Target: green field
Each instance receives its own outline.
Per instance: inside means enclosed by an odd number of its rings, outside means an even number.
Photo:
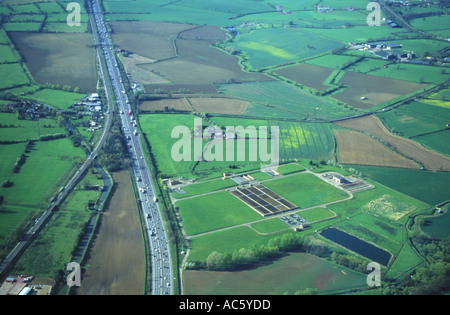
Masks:
[[[77,186],[77,190],[69,194],[65,201],[53,216],[50,222],[39,235],[38,241],[33,243],[19,260],[14,269],[14,273],[21,274],[27,273],[54,278],[56,278],[58,273],[67,266],[67,261],[72,261],[74,254],[74,250],[78,244],[80,232],[84,230],[84,226],[92,216],[92,212],[87,210],[87,204],[89,200],[97,200],[100,195],[100,191],[90,191],[82,189],[82,185],[88,182],[91,185],[102,185],[103,181],[98,179],[92,174],[88,174]]]
[[[184,277],[186,294],[215,295],[225,294],[238,295],[271,295],[294,294],[302,291],[308,288],[315,288],[319,294],[323,294],[366,286],[366,275],[355,273],[314,256],[302,253],[292,253],[269,264],[264,264],[258,268],[247,270],[233,272],[191,271],[185,272]],[[266,285],[269,281],[272,285]]]
[[[29,150],[25,150],[25,143],[1,145],[0,149],[3,162],[0,175],[2,181],[7,180],[12,183],[12,187],[0,187],[0,195],[5,198],[0,206],[0,245],[2,250],[14,245],[15,237],[18,227],[22,228],[48,206],[50,198],[56,194],[60,187],[67,179],[74,166],[85,159],[85,154],[82,148],[74,148],[69,139],[65,138],[56,140],[35,142]],[[22,154],[26,156],[25,161],[17,174],[12,171],[17,158]]]
[[[9,63],[18,61],[17,56],[15,52],[11,46],[7,45],[0,45],[0,63],[4,63],[8,62]]]
[[[0,89],[4,89],[16,87],[22,85],[29,84],[30,82],[22,67],[20,63],[12,63],[10,64],[0,64],[0,76],[3,78],[0,82]]]
[[[350,42],[357,43],[371,41],[375,40],[379,38],[397,38],[397,34],[405,33],[405,30],[401,29],[390,28],[385,25],[378,27],[372,27],[365,25],[363,26],[353,26],[345,28],[344,27],[326,28],[308,28],[303,30],[325,37],[329,39],[338,40],[342,42],[342,44],[346,44]]]
[[[0,194],[5,195],[5,203],[46,203],[50,197],[54,194],[58,186],[66,180],[69,173],[76,163],[84,160],[85,154],[82,148],[74,148],[69,139],[65,138],[51,141],[40,141],[36,142],[25,163],[21,168],[20,173],[9,175],[9,180],[15,184],[9,188],[0,188]],[[29,193],[23,195],[24,191]]]
[[[445,212],[442,214],[438,214],[437,216],[425,217],[425,223],[422,227],[422,230],[431,235],[437,237],[444,239],[449,236],[449,228],[448,230],[450,215],[449,208],[450,210],[450,203],[440,208]]]
[[[185,230],[188,235],[194,235],[206,232],[260,220],[263,218],[260,215],[230,193],[226,191],[221,191],[186,199],[182,199],[176,202]],[[302,173],[266,181],[262,184],[302,208],[307,208],[322,204],[336,201],[348,198],[348,195],[340,190],[326,183],[314,175]],[[305,212],[309,219],[321,220],[331,217],[332,213],[325,209]],[[264,222],[251,224],[257,229],[276,231],[282,227],[286,228],[287,224],[272,223],[268,223]],[[205,187],[210,186],[210,192],[214,189],[216,183],[222,180],[219,179],[212,182],[205,182],[198,184],[187,186],[187,190],[199,184],[203,193]],[[215,233],[210,236],[214,237]]]
[[[394,168],[370,166],[352,166],[354,167],[370,178],[380,183],[430,205],[434,205],[449,199],[448,188],[447,190],[446,184],[450,179],[450,173],[446,172],[432,172],[420,170],[415,170]]]
[[[77,93],[60,90],[45,89],[42,89],[32,94],[28,95],[27,94],[27,98],[50,105],[50,106],[58,108],[63,110],[67,110],[69,106],[70,106],[77,102],[82,98],[86,96],[86,94]]]
[[[288,200],[301,208],[307,208],[348,198],[348,194],[330,185],[313,174],[307,174],[302,173],[285,177],[264,182],[264,185],[275,192],[284,197]]]
[[[178,126],[185,126],[191,129],[194,123],[194,117],[189,115],[141,115],[139,118],[140,126],[143,132],[151,144],[152,153],[155,159],[156,165],[159,171],[165,174],[178,174],[189,173],[194,165],[194,161],[187,161],[175,162],[171,155],[171,149],[173,144],[176,143],[177,139],[172,139],[171,136],[172,129]]]
[[[434,34],[441,35],[448,34],[450,18],[446,15],[441,15],[437,16],[431,16],[423,18],[418,18],[411,21],[412,26],[427,32]]]
[[[178,201],[175,205],[179,208],[179,212],[188,235],[192,235],[245,223],[261,219],[261,216],[251,209],[230,193],[225,191],[221,191],[203,196]]]
[[[425,146],[426,147],[444,154],[449,155],[450,155],[450,148],[445,140],[450,138],[450,129],[446,129],[441,131],[423,135],[418,136],[413,138],[413,140],[418,142]]]
[[[376,183],[372,182],[376,187],[366,191],[356,193],[353,199],[341,203],[330,205],[328,208],[333,211],[342,218],[347,218],[334,224],[342,230],[370,243],[375,244],[384,249],[397,256],[393,263],[388,275],[390,277],[395,277],[404,272],[410,268],[420,264],[422,260],[411,247],[405,244],[404,224],[407,222],[409,215],[428,209],[429,205],[423,202]]]
[[[252,105],[248,107],[244,114],[250,116],[276,119],[277,118],[284,118],[302,120],[327,120],[356,114],[359,111],[337,105],[335,102],[330,101],[325,98],[321,98],[314,96],[307,92],[280,81],[270,81],[266,82],[254,82],[237,84],[219,85],[224,93],[232,96],[252,102]]]
[[[316,160],[324,160],[326,161],[333,158],[335,143],[330,124],[306,123],[282,122],[271,122],[271,124],[280,126],[280,158],[291,159],[297,157],[304,158],[308,158]]]
[[[334,216],[335,215],[333,212],[326,208],[321,207],[317,207],[317,208],[310,209],[299,212],[296,213],[301,216],[306,220],[309,222],[313,222],[328,219]]]
[[[45,135],[51,135],[65,133],[65,129],[59,126],[56,119],[47,118],[43,118],[36,121],[28,120],[19,120],[16,114],[8,113],[0,113],[0,124],[4,126],[1,130],[0,137],[0,141],[11,141],[15,142],[19,141],[36,140]]]
[[[438,84],[443,82],[448,79],[448,74],[442,72],[442,68],[423,65],[406,64],[402,64],[397,66],[391,66],[387,68],[380,68],[368,73],[371,75],[401,80],[408,81],[421,84],[423,83],[428,84]]]
[[[187,193],[183,194],[176,193],[178,192],[173,190],[172,195],[176,198],[180,199],[211,192],[228,188],[238,185],[232,180],[228,178],[224,180],[222,179],[215,179],[211,181],[202,182],[190,185],[184,186],[181,188]]]
[[[378,115],[389,129],[399,135],[409,138],[442,130],[446,129],[446,126],[450,120],[450,111],[442,107],[427,104],[420,102],[409,102],[390,111],[387,111]],[[445,142],[445,137],[443,137],[441,141]]]
[[[317,36],[311,33],[295,29],[274,28],[272,29],[262,29],[238,36],[235,41],[231,44],[233,48],[244,53],[251,68],[256,69],[264,68],[299,60],[318,55],[331,50],[340,46],[341,42]]]
[[[392,28],[384,24],[378,27],[367,26],[367,2],[359,0],[280,0],[276,2],[257,0],[102,0],[106,21],[110,23],[116,48],[131,51],[130,58],[120,56],[126,67],[124,77],[133,110],[142,106],[127,83],[139,83],[149,99],[157,93],[165,107],[172,99],[184,100],[182,115],[166,107],[167,113],[134,112],[146,159],[156,183],[161,186],[160,205],[179,216],[183,224],[168,229],[172,252],[187,250],[180,236],[184,231],[189,245],[187,264],[173,269],[205,264],[213,251],[238,263],[239,272],[183,271],[184,294],[294,294],[315,289],[320,294],[351,293],[367,287],[364,257],[321,236],[321,230],[332,226],[389,252],[393,256],[383,273],[383,287],[371,292],[383,294],[401,281],[401,285],[409,286],[436,272],[433,268],[415,273],[415,268],[426,262],[427,253],[419,253],[424,248],[432,252],[439,238],[448,237],[449,205],[444,206],[445,214],[428,216],[436,205],[449,200],[450,173],[398,168],[337,164],[336,121],[340,119],[357,123],[353,116],[370,113],[379,117],[391,133],[413,140],[432,150],[449,155],[450,89],[443,85],[431,95],[382,111],[384,107],[448,80],[450,68],[444,57],[449,57],[449,14],[441,14],[443,4],[414,1],[409,5],[391,5],[412,26],[435,36],[427,37],[406,27]],[[20,237],[40,215],[86,157],[85,148],[75,146],[60,121],[72,115],[69,107],[89,93],[102,93],[95,48],[84,0],[0,0],[0,104],[3,111],[0,116],[0,261],[14,247]],[[83,184],[102,186],[102,178],[90,171],[68,196],[48,224],[14,267],[13,272],[62,279],[63,268],[73,257],[73,251],[93,212],[87,209],[88,202],[98,200],[101,191],[82,189]],[[202,116],[202,133],[208,125],[279,128],[279,161],[278,176],[261,171],[262,158],[249,144],[276,143],[259,132],[244,135],[245,159],[239,159],[237,141],[228,139],[222,142],[199,136],[193,119]],[[238,185],[229,175],[247,173],[260,183],[299,207],[287,213],[264,217],[229,192]],[[375,57],[370,51],[352,50],[350,43],[365,43],[370,41],[396,42],[402,45],[401,51],[415,52],[417,60],[430,61],[429,65],[396,62]],[[345,175],[356,174],[374,187],[352,194],[327,182],[323,173],[333,172]],[[23,120],[17,109],[21,99],[51,106],[48,117],[37,120]],[[73,126],[90,148],[99,137],[77,122],[89,123],[90,116],[72,118]],[[67,4],[75,1],[81,5],[82,27],[67,26]],[[237,259],[240,250],[255,255],[257,247],[263,255],[248,271]],[[161,184],[168,178],[183,181],[181,194]],[[186,146],[178,147],[181,134],[173,131],[186,130]],[[301,240],[302,248],[282,246],[284,242]],[[442,270],[445,263],[444,251],[442,263],[430,260],[430,266]],[[63,137],[47,141],[41,136],[58,134]],[[439,286],[444,270],[430,284]],[[281,253],[287,248],[306,252]],[[174,153],[185,156],[186,160],[177,161]],[[294,221],[294,213],[308,221]],[[272,253],[277,253],[277,259],[265,261]],[[426,163],[412,152],[410,158]],[[230,147],[235,151],[228,156],[224,154]],[[175,260],[181,262],[185,256],[181,253]],[[207,153],[218,160],[208,161]],[[7,106],[12,99],[16,107]]]

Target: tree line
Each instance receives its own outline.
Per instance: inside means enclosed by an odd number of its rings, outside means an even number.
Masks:
[[[288,252],[305,252],[331,261],[342,266],[361,272],[366,272],[367,261],[361,258],[347,254],[341,251],[334,249],[333,250],[322,241],[317,239],[312,239],[302,234],[286,233],[280,236],[270,239],[267,244],[253,245],[248,249],[244,248],[237,249],[232,252],[222,252],[214,251],[209,254],[205,261],[191,261],[184,267],[187,269],[202,269],[218,271],[230,271],[243,269],[260,264],[267,260],[280,257]]]

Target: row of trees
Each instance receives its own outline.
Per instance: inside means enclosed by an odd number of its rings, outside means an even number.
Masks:
[[[443,239],[434,239],[423,234],[418,234],[412,237],[412,242],[422,255],[426,258],[427,262],[418,267],[412,275],[405,275],[396,282],[389,285],[385,290],[385,294],[420,295],[432,295],[445,294],[449,292],[450,286],[450,237]]]
[[[104,166],[110,172],[120,171],[128,166],[130,162],[126,145],[123,134],[121,132],[119,125],[118,118],[114,116],[113,120],[113,124],[109,133],[106,137],[105,142],[102,148],[98,158],[100,164]]]
[[[252,245],[249,249],[243,248],[228,252],[220,253],[216,251],[211,252],[205,261],[192,261],[184,267],[188,269],[227,270],[233,270],[240,269],[257,264],[266,260],[275,258],[285,254],[286,252],[299,251],[309,253],[321,257],[348,268],[361,272],[365,272],[368,261],[358,257],[349,255],[336,250],[332,250],[326,244],[319,240],[306,237],[302,234],[285,233],[281,236],[270,239],[267,244],[258,245]]]
[[[363,273],[367,272],[366,267],[369,262],[361,258],[332,249],[319,240],[314,240],[299,234],[284,234],[283,236],[271,239],[267,245],[252,246],[248,249],[243,248],[230,252],[219,253],[215,251],[210,254],[205,261],[191,261],[185,268],[190,269],[229,270],[241,269],[248,266],[257,264],[266,259],[277,257],[288,251],[302,251],[316,255],[353,270]],[[413,274],[406,274],[395,281],[387,283],[382,293],[392,295],[428,295],[445,294],[450,288],[450,237],[444,240],[434,239],[422,234],[413,236],[412,242],[428,261],[417,268]],[[303,291],[295,294],[305,294]],[[306,294],[314,294],[313,291]]]

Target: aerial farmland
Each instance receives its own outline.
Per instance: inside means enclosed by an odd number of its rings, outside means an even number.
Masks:
[[[76,0],[0,0],[0,150],[3,162],[0,166],[0,243],[1,283],[23,274],[53,280],[52,295],[159,294],[153,285],[160,277],[154,261],[165,249],[170,252],[171,279],[160,292],[184,295],[301,295],[305,294],[436,295],[449,294],[447,257],[450,165],[449,131],[450,127],[450,30],[448,1],[369,1],[355,0],[324,1],[194,0]],[[144,211],[145,192],[157,204],[168,241],[157,234],[156,217]],[[81,288],[75,288],[66,281],[71,261],[81,265]],[[89,8],[98,2],[105,29],[94,27]],[[112,64],[124,89],[114,90],[119,80],[108,66],[111,60],[99,51],[103,44],[115,58]],[[151,193],[135,170],[147,171],[155,188]],[[27,245],[12,262],[9,258],[20,243]],[[71,26],[68,16],[79,14],[79,25]],[[135,156],[134,140],[142,144],[142,152]],[[372,282],[371,266],[378,272]],[[149,166],[135,168],[143,161]]]

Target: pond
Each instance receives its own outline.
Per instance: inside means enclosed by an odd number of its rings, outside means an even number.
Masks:
[[[370,259],[373,261],[381,264],[387,266],[388,263],[391,257],[390,253],[360,239],[356,237],[335,228],[328,228],[319,233],[323,236],[328,239],[349,249],[350,250]]]

